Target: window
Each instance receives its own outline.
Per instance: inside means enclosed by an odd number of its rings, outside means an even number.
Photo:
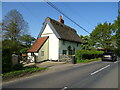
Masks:
[[[65,41],[63,39],[63,45],[65,45]]]
[[[44,51],[41,51],[41,56],[44,56]]]
[[[34,56],[34,52],[31,52],[31,56]]]
[[[79,44],[80,43],[77,43],[77,48]]]
[[[75,46],[73,49],[73,54],[75,54]]]
[[[67,50],[63,50],[63,56],[65,54],[66,55],[67,54]]]

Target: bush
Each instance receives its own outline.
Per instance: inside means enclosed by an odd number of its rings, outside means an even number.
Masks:
[[[11,60],[12,56],[11,58],[12,53],[11,55],[11,50],[9,49],[4,49],[3,47],[2,54],[2,73],[4,73],[8,72],[12,70],[12,62]]]
[[[28,74],[39,71],[46,70],[48,68],[44,68],[35,67],[31,68],[26,68],[21,70],[15,71],[10,72],[2,74],[3,79],[8,79],[20,76],[24,76],[24,75]]]
[[[98,58],[101,53],[102,55],[103,51],[91,50],[78,50],[75,54],[75,55],[77,59],[77,60],[90,59]]]
[[[94,59],[89,59],[81,60],[77,60],[77,63],[87,63],[99,60],[102,60],[100,58],[96,58]]]
[[[20,50],[20,53],[26,53],[29,48],[24,48]]]
[[[17,64],[13,66],[13,70],[22,70],[23,68],[23,64]]]
[[[2,50],[2,73],[10,72],[12,69],[12,54],[14,53],[18,53],[20,48],[20,43],[18,41],[10,40],[3,40],[2,43],[2,47],[3,45]]]

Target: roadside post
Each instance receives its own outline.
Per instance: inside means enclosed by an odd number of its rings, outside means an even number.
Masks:
[[[75,55],[72,55],[72,64],[76,64],[76,60]]]

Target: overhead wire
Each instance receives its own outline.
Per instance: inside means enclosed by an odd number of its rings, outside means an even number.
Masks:
[[[60,13],[65,17],[70,20],[70,21],[76,25],[89,34],[91,33],[88,31],[80,25],[74,21],[74,20],[69,17],[57,7],[52,3],[47,0],[44,0],[47,4],[53,8]]]
[[[64,3],[65,2],[61,3],[65,5],[63,6],[70,9],[67,10],[74,12],[76,16],[78,16],[79,19],[83,19],[85,20],[87,24],[93,27],[96,27],[94,25],[89,22],[88,21],[86,18],[81,15],[76,11],[71,8],[66,6]],[[81,17],[82,18],[80,18],[80,17]]]

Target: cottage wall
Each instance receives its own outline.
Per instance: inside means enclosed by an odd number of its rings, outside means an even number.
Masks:
[[[48,50],[49,54],[49,60],[58,60],[59,54],[59,40],[53,32],[49,25],[47,24],[41,36],[42,37],[49,36],[49,52]]]
[[[68,47],[71,46],[71,48],[73,51],[74,47],[76,52],[78,49],[81,49],[81,47],[80,43],[67,41],[61,40],[59,40],[59,55],[62,55],[63,54],[63,50],[67,50],[67,56],[68,54]]]
[[[36,62],[34,61],[38,59],[34,57],[36,56],[37,57],[38,57],[38,53],[34,53],[34,55],[30,55],[33,53],[29,53],[26,55],[28,55],[27,59],[30,61],[27,62]]]
[[[49,52],[48,54],[49,50],[49,46],[48,48],[49,44],[49,39],[47,39],[47,40],[41,48],[38,53],[38,55],[37,62],[44,61],[44,60],[48,60],[49,58]]]

